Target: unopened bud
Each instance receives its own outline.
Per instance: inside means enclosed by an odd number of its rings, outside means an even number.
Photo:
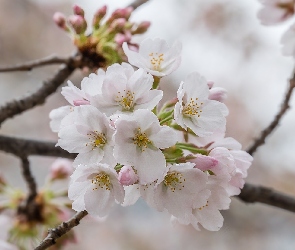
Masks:
[[[121,47],[124,42],[128,42],[126,43],[130,42],[130,41],[132,37],[132,36],[130,32],[126,32],[125,34],[119,33],[117,33],[114,39],[114,40],[118,45],[119,46]]]
[[[63,13],[57,12],[53,15],[53,19],[54,21],[57,25],[59,27],[65,30],[68,30],[66,24],[66,19]]]
[[[214,87],[216,88],[211,88],[209,91],[209,97],[207,97],[211,100],[215,100],[220,102],[224,102],[224,101],[227,97],[227,92],[224,88],[218,87]]]
[[[69,17],[69,21],[73,28],[77,34],[81,34],[84,33],[87,27],[87,25],[86,21],[83,16],[77,15],[73,15]]]
[[[107,6],[104,6],[102,7],[95,12],[93,19],[92,26],[97,29],[99,26],[100,22],[102,19],[106,14],[107,10]]]
[[[121,9],[117,9],[113,12],[111,16],[107,21],[107,22],[105,23],[110,24],[115,20],[117,19],[124,18],[126,20],[128,20],[131,15],[131,14],[133,10],[133,8],[131,7],[126,7],[128,8]]]
[[[144,21],[140,23],[136,28],[136,29],[132,31],[132,34],[142,34],[146,32],[150,26],[152,24],[148,21]]]
[[[61,179],[65,179],[69,177],[73,172],[73,170],[72,161],[62,158],[58,158],[57,160],[53,162],[50,168],[50,179],[52,180]]]
[[[79,6],[75,4],[73,7],[73,11],[75,15],[79,15],[83,17],[84,17],[84,10]]]
[[[123,18],[118,18],[120,19],[115,19],[110,26],[110,30],[111,32],[115,31],[118,32],[122,31],[126,23],[126,20]]]
[[[207,84],[210,90],[213,86],[214,84],[214,82],[210,81],[208,82],[207,83]]]
[[[130,166],[123,166],[120,171],[119,174],[118,179],[121,184],[127,186],[135,184],[138,180],[138,176],[135,172],[133,168]]]

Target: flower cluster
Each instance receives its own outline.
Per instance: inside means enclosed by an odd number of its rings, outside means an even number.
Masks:
[[[84,56],[92,58],[95,60],[101,57],[106,61],[106,65],[124,61],[125,57],[122,48],[122,44],[125,42],[132,46],[135,51],[139,46],[136,44],[131,44],[131,38],[135,35],[145,33],[150,26],[150,22],[144,21],[140,23],[132,23],[129,19],[133,11],[133,7],[129,7],[115,10],[108,19],[103,22],[103,20],[107,12],[107,7],[103,6],[95,12],[92,22],[90,34],[87,30],[87,23],[84,17],[84,10],[77,5],[74,5],[73,10],[74,14],[66,18],[62,13],[58,12],[54,14],[53,18],[56,24],[62,29],[69,33],[78,49]]]
[[[295,0],[258,0],[265,6],[259,11],[258,16],[262,24],[267,25],[273,25],[278,24],[285,21],[294,16],[295,12]],[[287,56],[295,56],[295,23],[282,35],[281,42],[283,46],[282,53]]]
[[[73,172],[72,161],[65,159],[58,159],[52,164],[44,187],[38,191],[38,193],[33,202],[37,209],[33,214],[26,210],[27,202],[27,194],[21,190],[9,185],[0,175],[0,212],[1,210],[0,221],[1,230],[0,237],[0,249],[7,250],[18,250],[16,249],[26,250],[35,248],[38,241],[46,236],[48,228],[51,228],[62,222],[67,220],[72,216],[72,212],[70,208],[71,204],[67,196],[68,192],[68,187],[69,177]],[[63,237],[52,249],[57,250],[61,249],[68,243],[76,241],[75,233],[72,231]]]
[[[173,219],[185,224],[191,224],[198,230],[200,225],[209,230],[215,231],[221,228],[224,220],[219,211],[230,207],[230,196],[239,194],[253,157],[241,150],[241,145],[232,138],[224,138],[228,109],[223,102],[227,92],[222,88],[214,88],[212,82],[208,82],[196,72],[190,73],[178,88],[177,97],[161,105],[163,92],[160,88],[162,78],[176,70],[180,63],[181,44],[177,42],[170,47],[163,39],[146,39],[140,45],[138,52],[130,50],[126,42],[122,45],[130,63],[113,64],[104,71],[100,70],[83,79],[80,90],[69,81],[68,86],[62,88],[62,94],[70,105],[53,110],[50,114],[52,131],[58,132],[59,139],[57,145],[71,153],[78,153],[74,163],[75,170],[72,175],[68,193],[74,210],[79,211],[87,210],[91,215],[102,217],[108,214],[111,207],[116,203],[126,206],[134,204],[140,196],[152,207],[159,211],[168,211]]]

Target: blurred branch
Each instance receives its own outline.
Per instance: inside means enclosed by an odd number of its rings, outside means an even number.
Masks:
[[[76,156],[76,154],[71,154],[59,147],[55,147],[55,143],[51,142],[33,140],[23,139],[11,137],[0,135],[0,150],[9,153],[13,154],[21,158],[27,157],[27,156],[31,155],[50,156],[67,158],[74,159]]]
[[[149,1],[147,0],[136,0],[132,2],[128,7],[133,7],[133,9],[135,9],[139,7],[145,3]]]
[[[34,249],[37,250],[42,250],[46,249],[51,246],[55,244],[57,239],[61,237],[61,236],[65,234],[80,223],[81,219],[82,219],[88,214],[87,211],[82,211],[80,212],[79,212],[69,220],[60,224],[60,225],[55,228],[51,229],[48,230],[48,234],[46,238]]]
[[[289,196],[283,193],[262,186],[258,186],[246,183],[240,194],[238,198],[245,202],[249,203],[253,203],[257,202],[266,204],[286,210],[291,212],[295,212],[295,197]]]
[[[281,119],[286,112],[289,108],[289,103],[293,90],[295,87],[295,72],[293,76],[289,81],[289,87],[286,94],[283,102],[279,111],[272,122],[269,125],[269,126],[262,131],[260,137],[255,140],[252,145],[247,151],[250,155],[253,155],[259,146],[263,145],[265,142],[266,137],[271,134],[273,130],[277,127]]]
[[[42,59],[40,59],[33,61],[20,64],[13,66],[4,67],[0,67],[0,72],[4,72],[21,71],[29,71],[36,67],[39,67],[47,65],[58,64],[68,64],[70,58],[63,58],[53,55]]]
[[[29,161],[27,157],[23,157],[22,159],[21,157],[22,165],[22,173],[25,180],[27,184],[29,192],[28,195],[27,202],[29,203],[34,200],[37,194],[37,188],[35,180],[32,174],[30,169],[30,165]]]
[[[79,65],[80,61],[76,61],[76,56],[71,56],[68,60],[67,64],[62,65],[56,73],[52,78],[44,82],[44,83],[37,91],[22,98],[21,99],[12,101],[5,104],[4,106],[0,107],[0,124],[8,118],[10,118],[36,106],[44,103],[46,98],[51,94],[55,92],[60,85],[66,80]]]

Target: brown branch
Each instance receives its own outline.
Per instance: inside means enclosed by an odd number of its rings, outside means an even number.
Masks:
[[[247,151],[250,155],[253,155],[259,146],[263,145],[267,136],[271,134],[273,130],[277,127],[281,119],[286,112],[289,108],[289,103],[293,90],[295,87],[295,72],[293,76],[289,81],[289,87],[284,99],[284,100],[279,111],[272,122],[269,125],[269,126],[262,131],[260,136],[254,141],[252,145]]]
[[[46,98],[51,94],[55,92],[60,85],[67,79],[78,66],[79,63],[74,56],[69,58],[69,60],[67,64],[61,66],[54,76],[50,79],[44,82],[44,83],[37,91],[26,96],[18,100],[16,100],[6,103],[4,106],[0,107],[0,124],[8,118],[10,118],[36,106],[44,103]]]
[[[36,67],[38,67],[55,64],[68,64],[70,59],[71,58],[63,58],[53,55],[45,58],[32,61],[21,64],[16,65],[14,66],[0,67],[0,72],[4,72],[23,71],[29,71]]]
[[[86,211],[81,211],[83,212],[79,212],[73,217],[69,220],[60,224],[60,225],[55,228],[47,230],[49,231],[47,237],[34,249],[37,250],[42,250],[46,249],[51,246],[55,244],[57,239],[61,237],[61,236],[65,234],[69,231],[74,227],[78,225],[79,225],[80,221],[88,214]]]
[[[32,174],[30,169],[30,165],[29,161],[27,157],[23,157],[22,159],[21,157],[22,165],[22,173],[28,187],[29,192],[28,193],[27,203],[29,203],[34,200],[37,194],[37,186],[34,178]]]
[[[55,147],[55,143],[51,142],[32,140],[17,138],[6,136],[0,135],[0,150],[9,153],[13,154],[21,158],[28,157],[26,156],[32,155],[51,156],[56,157],[60,157],[74,159],[76,156],[76,154],[71,154],[59,147]]]
[[[246,183],[239,196],[237,196],[238,198],[247,203],[253,203],[257,202],[262,203],[283,209],[295,213],[295,197],[290,196],[280,192],[261,186],[257,186],[250,184]]]
[[[147,0],[135,0],[135,1],[131,3],[128,7],[133,7],[133,9],[135,9],[139,7],[145,3],[149,1]]]

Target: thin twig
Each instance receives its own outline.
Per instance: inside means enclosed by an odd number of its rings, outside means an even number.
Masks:
[[[295,87],[295,72],[293,76],[289,81],[289,87],[284,99],[284,100],[279,111],[272,122],[269,125],[269,126],[262,131],[260,136],[254,141],[252,145],[247,151],[250,155],[253,155],[259,146],[263,145],[267,136],[271,134],[273,130],[277,127],[281,119],[286,112],[289,108],[289,103],[293,90]]]
[[[63,58],[53,55],[44,58],[20,64],[14,66],[0,67],[0,72],[4,72],[23,71],[29,71],[33,69],[34,68],[48,65],[57,64],[66,64],[69,62],[69,58]]]
[[[133,9],[135,9],[139,7],[145,3],[149,1],[150,0],[135,0],[135,1],[131,3],[128,7],[133,7]]]
[[[261,186],[257,186],[250,184],[246,183],[240,194],[238,198],[247,203],[253,203],[257,202],[262,203],[276,207],[295,213],[295,197],[290,196],[280,192]]]
[[[59,157],[74,159],[76,156],[76,154],[71,154],[59,147],[55,147],[55,143],[51,142],[25,139],[17,138],[1,135],[0,136],[0,150],[6,152],[6,153],[10,153],[22,158],[32,155],[48,156]]]
[[[37,188],[35,180],[32,174],[30,169],[30,165],[29,161],[27,157],[23,157],[25,158],[21,158],[22,164],[22,173],[28,187],[29,192],[28,193],[28,197],[27,199],[28,203],[35,199],[35,198],[37,194]]]
[[[55,92],[60,85],[70,76],[77,66],[77,62],[74,57],[71,57],[68,63],[64,65],[60,66],[59,70],[56,73],[52,78],[44,82],[42,86],[35,92],[28,95],[18,100],[16,100],[6,103],[4,106],[0,107],[0,124],[8,118],[10,118],[36,106],[44,103],[46,98],[51,94]]]
[[[69,220],[60,224],[60,225],[55,228],[49,230],[47,237],[34,249],[37,250],[42,250],[46,249],[51,246],[55,244],[57,239],[61,237],[61,236],[65,234],[80,223],[81,219],[83,219],[88,213],[85,211],[81,211],[83,212],[79,212],[73,217]]]

